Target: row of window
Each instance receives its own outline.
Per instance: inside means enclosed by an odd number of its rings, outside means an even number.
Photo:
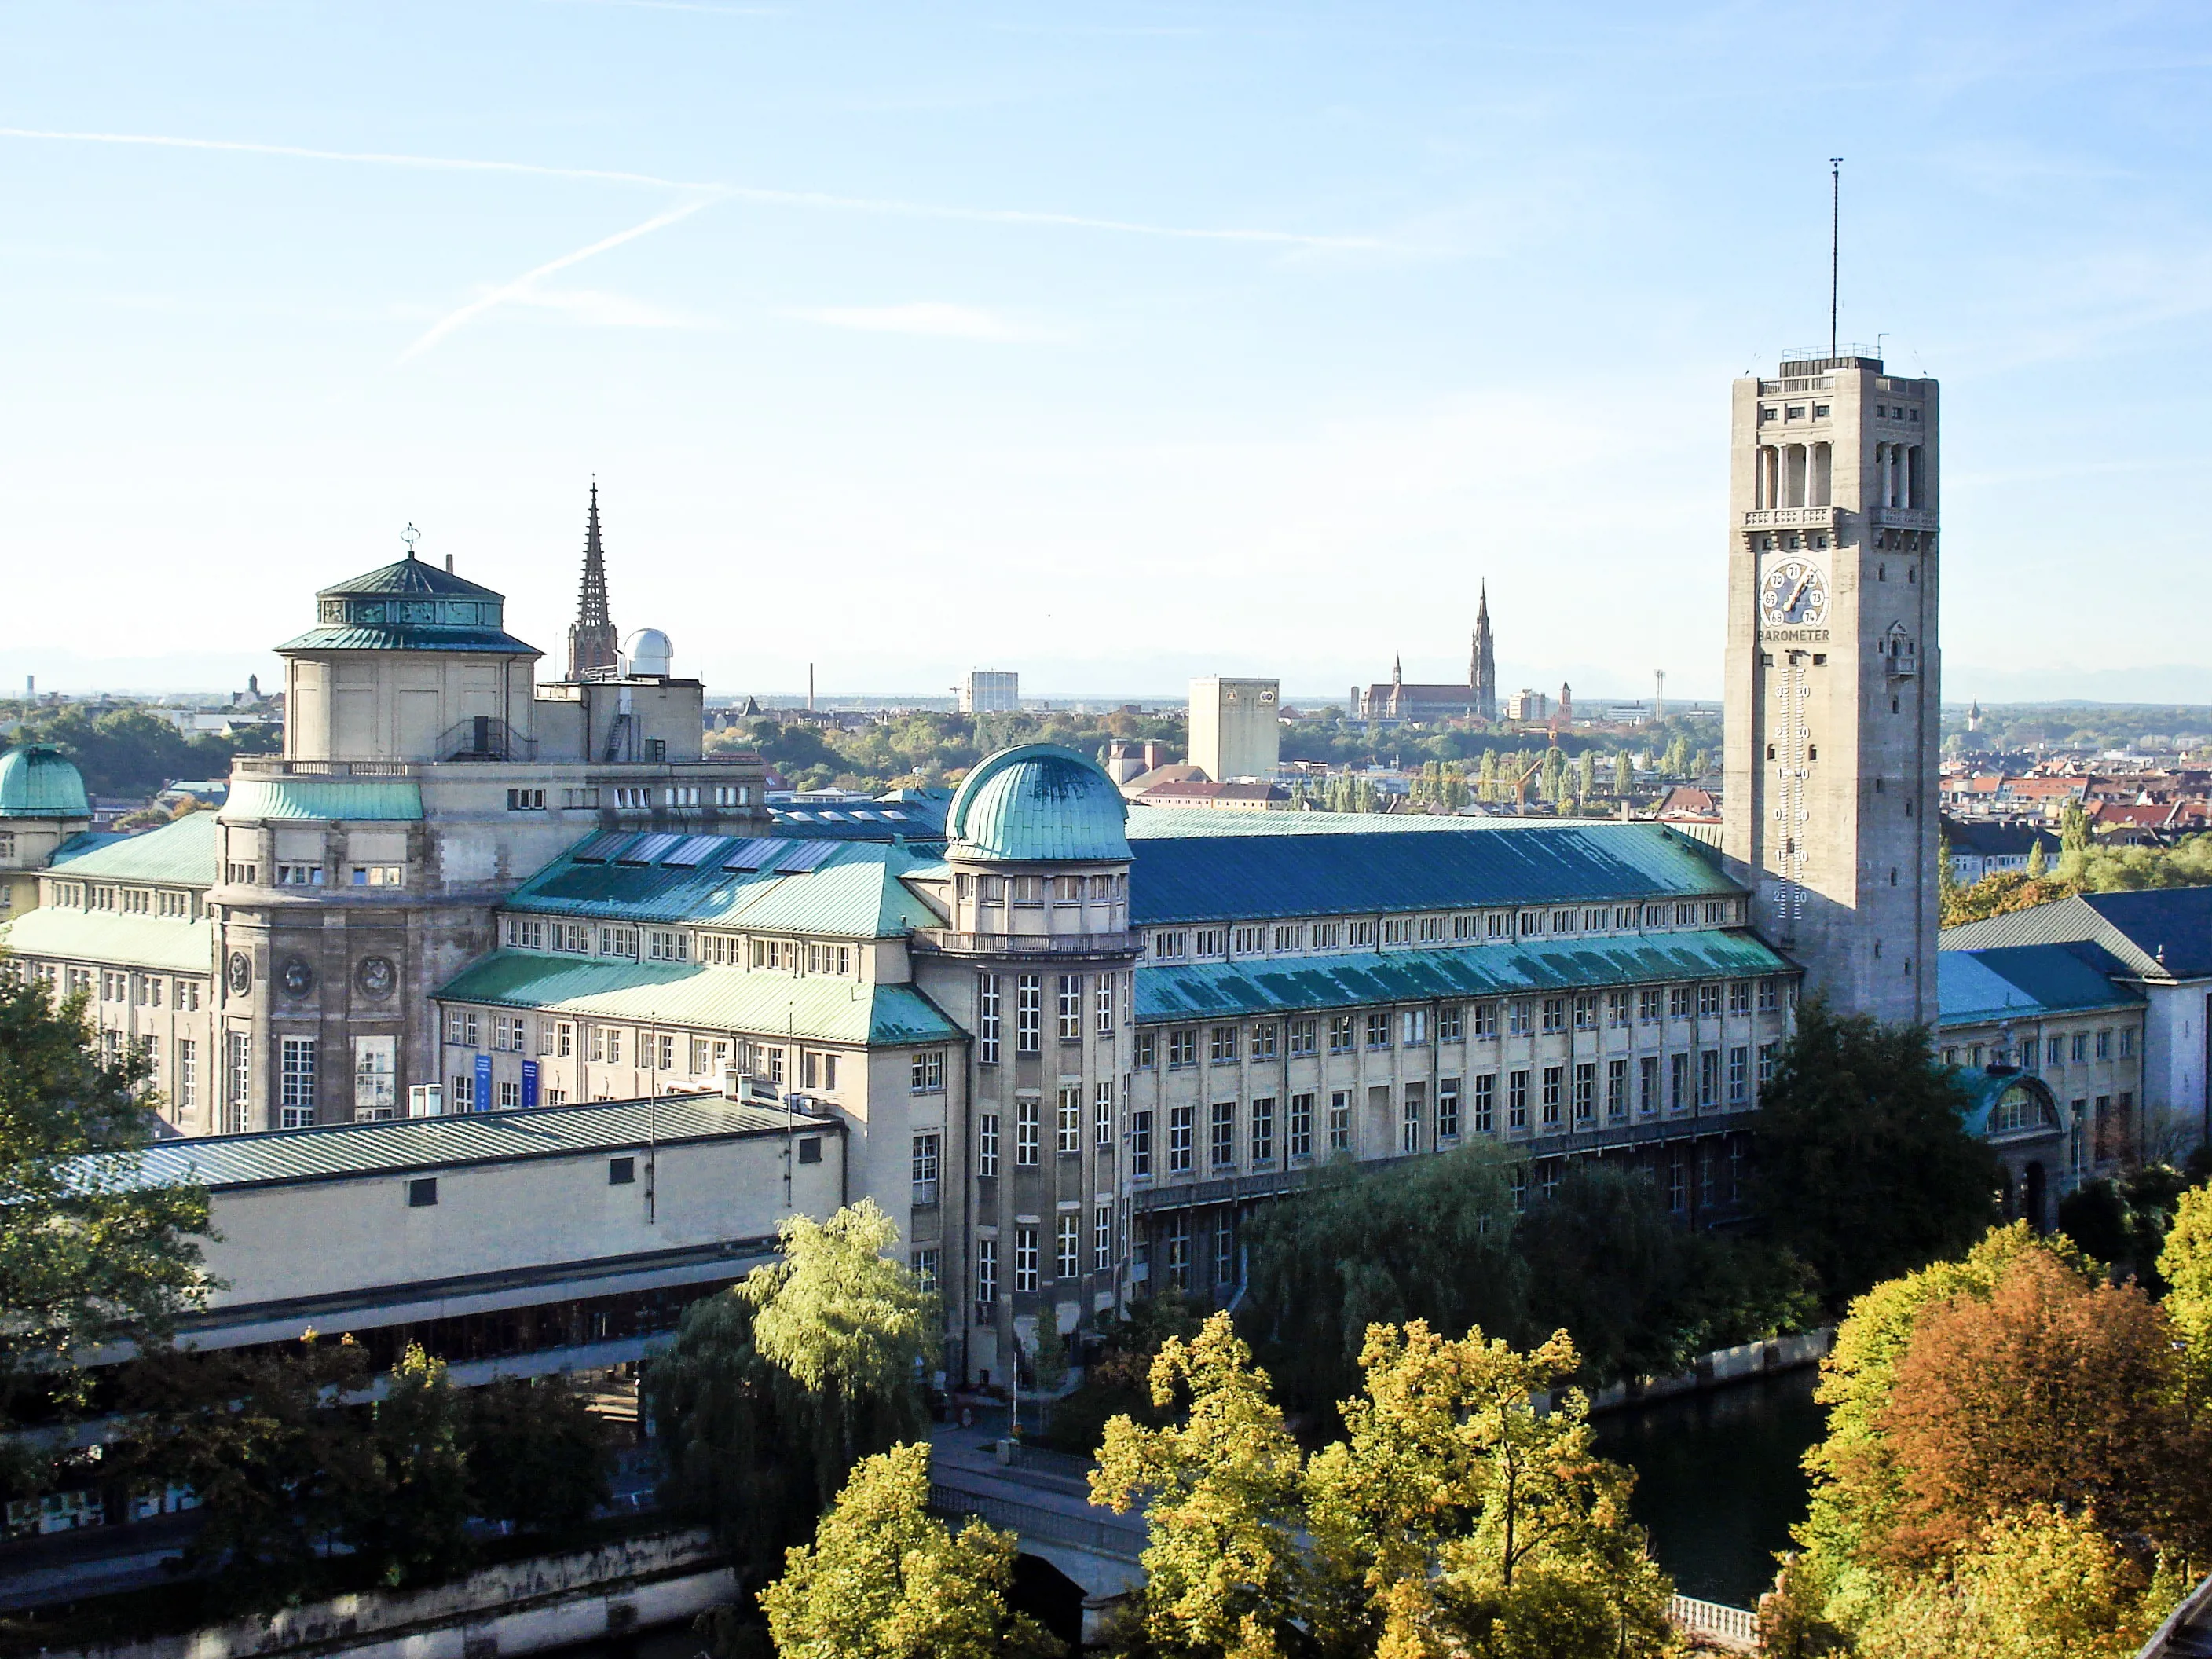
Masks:
[[[1059,1156],[1079,1157],[1084,1148],[1086,1119],[1085,1094],[1081,1085],[1066,1085],[1057,1090],[1053,1129],[1055,1151]],[[1017,1098],[1014,1115],[1013,1164],[1019,1168],[1039,1165],[1045,1138],[1044,1103],[1041,1096],[1027,1095]],[[1091,1141],[1099,1149],[1111,1149],[1115,1138],[1116,1091],[1111,1080],[1094,1083],[1089,1099],[1089,1124]],[[979,1176],[995,1177],[1000,1174],[1001,1112],[986,1109],[976,1115],[976,1172]]]
[[[1059,1042],[1079,1042],[1085,1036],[1086,1019],[1097,1035],[1109,1037],[1126,1014],[1126,976],[1110,972],[1096,975],[986,973],[977,975],[976,1061],[983,1066],[1000,1063],[1006,1036],[1005,979],[1012,978],[1014,1006],[1013,1033],[1015,1053],[1025,1055],[1042,1052],[1048,976],[1052,981],[1054,1031]]]
[[[370,864],[340,866],[339,873],[345,878],[343,884],[356,887],[397,888],[405,885],[404,864]],[[279,863],[272,868],[273,884],[288,887],[322,887],[327,884],[325,866],[320,864]],[[232,861],[225,864],[225,882],[230,885],[258,885],[259,866],[256,862]]]
[[[1108,904],[1126,900],[1127,877],[1124,874],[1067,875],[1049,877],[1026,875],[1006,877],[960,873],[956,878],[956,897],[992,906],[1008,904],[1019,908],[1041,907],[1048,902],[1055,905]]]
[[[203,982],[197,980],[118,969],[97,969],[98,998],[100,1002],[155,1009],[171,1006],[180,1012],[197,1012],[202,1005]],[[91,988],[95,970],[48,963],[27,963],[30,977],[59,989],[63,996]]]
[[[1212,1102],[1205,1109],[1204,1167],[1214,1173],[1363,1149],[1370,1156],[1415,1153],[1474,1136],[1584,1130],[1719,1109],[1747,1109],[1771,1078],[1777,1045],[1768,1044],[1749,1045],[1522,1069],[1441,1079],[1431,1101],[1426,1082],[1375,1085],[1365,1090],[1367,1146],[1358,1146],[1353,1090],[1314,1092]],[[1176,1104],[1165,1111],[1164,1146],[1155,1149],[1156,1112],[1142,1109],[1130,1113],[1129,1174],[1140,1180],[1155,1174],[1155,1150],[1164,1153],[1161,1168],[1170,1177],[1199,1171],[1200,1108]]]
[[[2131,1027],[2075,1032],[2067,1036],[2051,1036],[2039,1042],[2028,1038],[2019,1046],[2016,1061],[2012,1047],[1977,1043],[1946,1047],[1942,1052],[1943,1063],[1949,1066],[2018,1065],[2027,1073],[2090,1063],[2130,1059],[2135,1055],[2136,1033]]]
[[[617,923],[509,915],[504,919],[503,937],[507,948],[635,961],[685,963],[696,959],[707,965],[741,967],[787,973],[852,977],[857,956],[850,942],[786,939],[640,927]]]
[[[1135,1063],[1139,1070],[1156,1067],[1163,1036],[1170,1069],[1198,1065],[1202,1047],[1208,1063],[1309,1056],[1322,1053],[1324,1034],[1328,1054],[1494,1039],[1503,1033],[1513,1036],[1717,1018],[1731,1016],[1777,1011],[1780,1005],[1780,982],[1771,978],[1439,1006],[1432,1016],[1429,1008],[1370,1011],[1261,1023],[1139,1031],[1135,1042]]]
[[[1712,927],[1741,922],[1741,900],[1727,899],[1413,915],[1325,921],[1239,924],[1155,930],[1146,943],[1149,960],[1174,961],[1376,948],[1380,945],[1493,943],[1545,936],[1603,934],[1676,927]]]
[[[1018,1224],[1012,1227],[1012,1291],[1018,1295],[1036,1292],[1045,1282],[1041,1250],[1044,1231],[1041,1224]],[[1052,1279],[1064,1280],[1079,1279],[1082,1274],[1084,1218],[1079,1211],[1064,1211],[1054,1216],[1050,1235],[1053,1245]],[[975,1240],[976,1264],[975,1282],[980,1318],[988,1322],[1000,1290],[1000,1238],[987,1232]],[[1089,1224],[1091,1272],[1109,1272],[1114,1261],[1115,1218],[1111,1205],[1096,1205],[1092,1209]],[[935,1276],[933,1259],[931,1278]]]
[[[50,902],[58,908],[71,908],[130,915],[153,915],[169,919],[193,920],[201,912],[196,893],[192,890],[136,887],[55,880],[49,884]]]

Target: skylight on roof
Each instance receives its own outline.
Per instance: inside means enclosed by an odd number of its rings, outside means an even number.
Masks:
[[[746,841],[738,846],[725,859],[722,868],[732,871],[758,871],[772,866],[789,843],[775,839],[757,837]]]
[[[616,848],[624,845],[633,838],[633,832],[617,830],[601,831],[591,837],[574,853],[573,859],[578,862],[605,862]]]
[[[777,866],[780,872],[793,873],[811,872],[817,867],[839,849],[839,843],[829,841],[808,841],[791,844],[792,850]]]
[[[713,836],[696,836],[684,838],[678,846],[665,854],[659,861],[665,866],[684,868],[694,868],[710,862],[720,850],[728,843],[729,838]]]
[[[689,839],[680,833],[658,832],[642,836],[615,856],[618,863],[642,865],[653,863]]]

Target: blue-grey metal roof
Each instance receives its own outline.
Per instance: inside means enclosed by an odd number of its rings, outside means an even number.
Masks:
[[[1951,1026],[2141,1006],[2143,994],[2112,977],[2129,974],[2127,967],[2099,945],[2083,940],[2051,944],[1993,947],[1979,950],[1942,950],[1938,952],[1939,1024]]]
[[[1941,836],[1952,852],[1978,857],[2027,857],[2037,844],[2043,846],[2047,859],[2054,865],[2063,850],[2058,836],[2028,824],[2003,823],[1945,817],[1941,821]]]
[[[1396,828],[1389,819],[1340,815],[1206,813],[1176,817],[1270,820],[1242,835],[1219,823],[1164,834],[1140,833],[1132,841],[1131,915],[1133,926],[1300,915],[1355,915],[1492,906],[1697,897],[1737,894],[1707,848],[1657,823],[1416,817]],[[1327,825],[1302,831],[1294,826],[1319,821]]]
[[[2084,894],[1945,930],[1940,942],[1946,950],[2084,940],[2102,945],[2131,973],[2148,979],[2191,979],[2212,977],[2212,886]]]
[[[124,1158],[147,1185],[190,1183],[216,1190],[444,1169],[505,1160],[562,1156],[785,1131],[784,1114],[708,1094],[375,1122],[166,1141]],[[800,1116],[799,1128],[831,1129],[831,1123]]]
[[[1584,940],[1503,944],[1140,967],[1137,972],[1137,1018],[1146,1023],[1462,998],[1477,998],[1640,984],[1795,974],[1798,969],[1753,935],[1733,930],[1596,937]]]
[[[1002,862],[1121,860],[1129,856],[1124,826],[1129,810],[1118,787],[1091,757],[1058,744],[1035,744],[1003,750],[984,758],[963,780],[946,815],[945,833],[962,859]]]

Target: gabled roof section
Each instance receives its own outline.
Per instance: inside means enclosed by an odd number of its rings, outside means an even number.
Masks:
[[[1992,946],[2086,941],[2102,945],[2132,975],[2152,980],[2212,978],[2212,886],[2081,895],[1943,931],[1940,939],[1943,950],[1977,950]]]
[[[1137,1018],[1148,1023],[1464,997],[1479,998],[1669,981],[1796,974],[1796,968],[1748,932],[1712,931],[1551,943],[1531,943],[1140,967],[1137,971]]]
[[[1657,823],[1430,817],[1388,818],[1369,815],[1140,811],[1131,813],[1132,926],[1296,915],[1352,915],[1488,906],[1717,896],[1741,892],[1721,872],[1708,848]]]
[[[115,839],[70,858],[62,869],[70,878],[211,887],[217,876],[216,844],[216,813],[200,810],[143,834]]]
[[[434,994],[442,1001],[521,1008],[583,1017],[766,1035],[787,1032],[800,1039],[872,1046],[958,1041],[963,1033],[911,986],[878,984],[844,978],[683,964],[610,962],[502,951],[469,967]]]
[[[2102,946],[2087,940],[1993,947],[1978,950],[1945,949],[1938,952],[1939,1024],[1954,1026],[2015,1018],[2030,1019],[2071,1012],[2139,1006],[2143,1000],[2142,992],[2112,977],[2129,974],[2128,967]]]
[[[503,906],[509,911],[661,925],[685,924],[866,939],[902,936],[914,928],[941,926],[941,919],[904,884],[904,875],[938,862],[893,842],[768,839],[764,845],[781,852],[769,869],[730,869],[749,842],[732,837],[720,851],[704,853],[682,844],[665,850],[694,863],[623,863],[629,845],[606,847],[595,836],[573,848],[524,883]],[[819,857],[811,868],[792,872],[792,866]]]

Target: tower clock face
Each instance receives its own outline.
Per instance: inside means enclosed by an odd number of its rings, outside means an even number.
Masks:
[[[1774,562],[1766,568],[1760,582],[1759,602],[1761,618],[1769,626],[1814,626],[1825,622],[1828,600],[1827,578],[1820,567],[1803,558],[1790,556]]]

